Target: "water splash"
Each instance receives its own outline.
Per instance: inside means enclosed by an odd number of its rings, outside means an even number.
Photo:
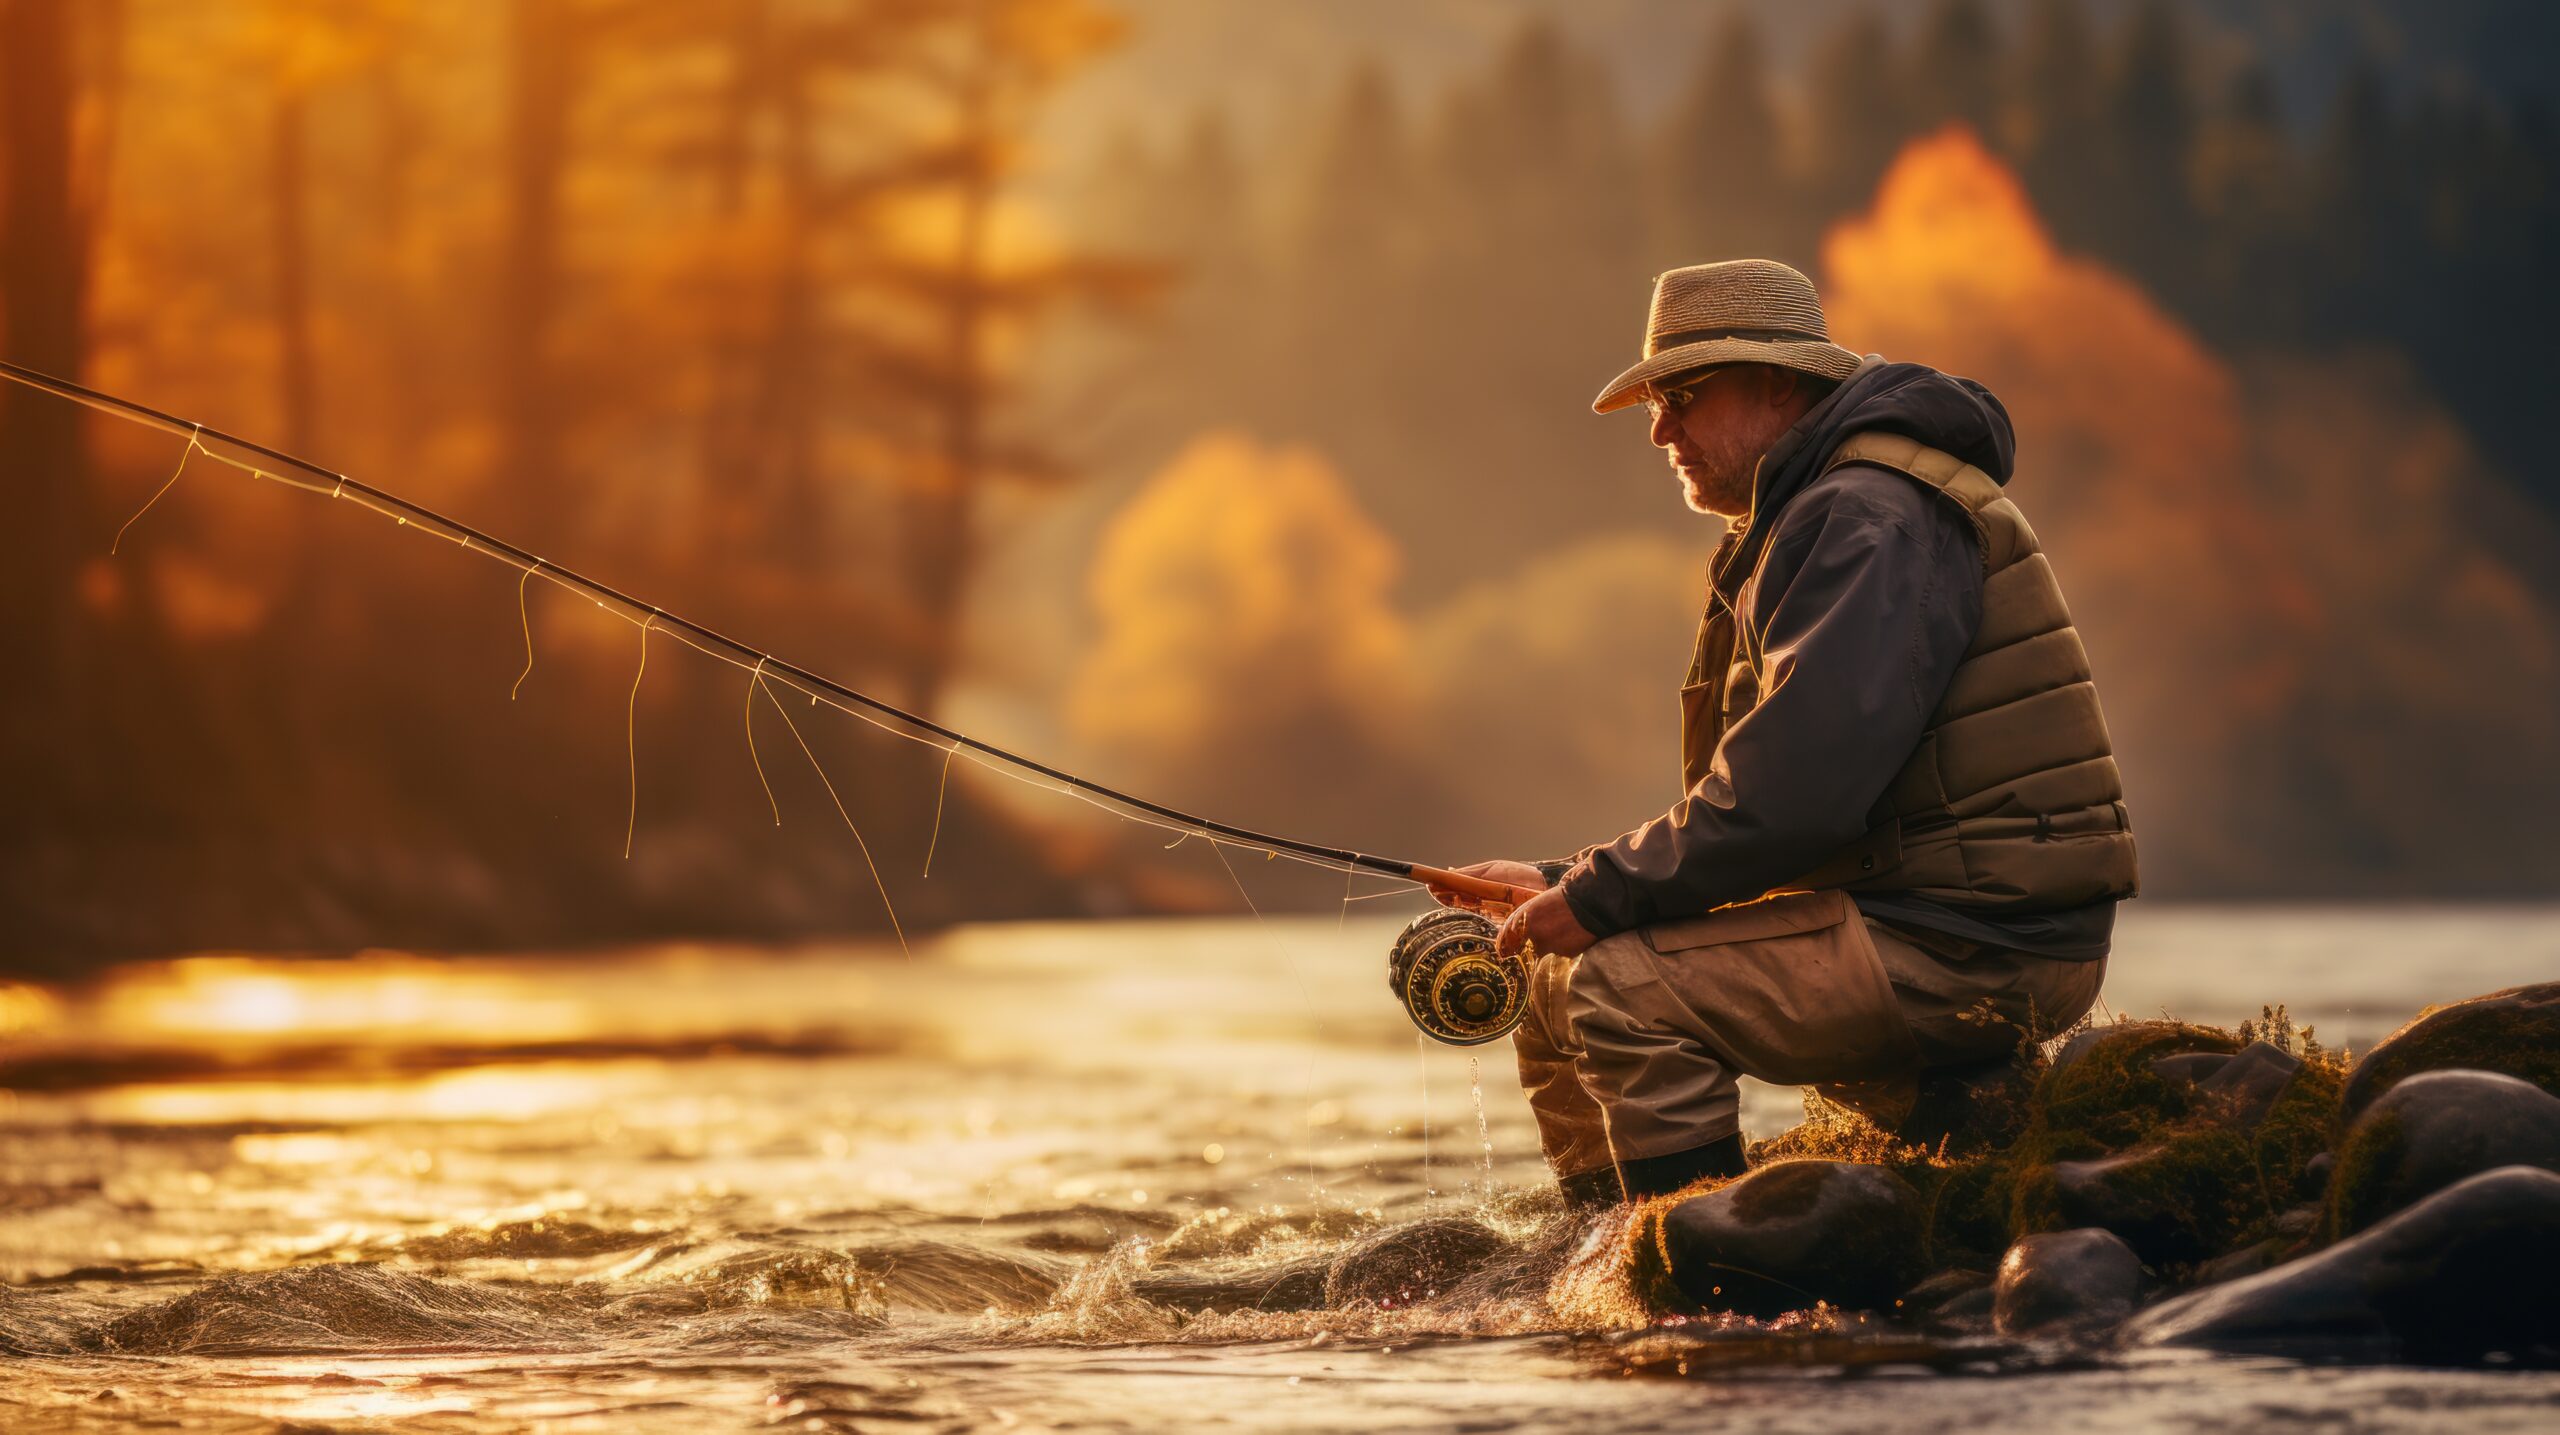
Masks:
[[[1471,1093],[1480,1140],[1482,1189],[1489,1194],[1493,1185],[1493,1170],[1494,1154],[1484,1102],[1479,1059],[1471,1056],[1469,1062]]]
[[[1430,1211],[1436,1199],[1436,1191],[1431,1182],[1431,1135],[1429,1094],[1428,1037],[1417,1030],[1415,1037],[1420,1088],[1422,1179],[1425,1211]]]

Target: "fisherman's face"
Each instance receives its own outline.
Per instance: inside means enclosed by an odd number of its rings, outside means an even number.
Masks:
[[[1740,519],[1749,510],[1758,461],[1785,428],[1767,370],[1758,365],[1732,365],[1653,391],[1650,440],[1663,450],[1681,481],[1687,506],[1700,513]]]

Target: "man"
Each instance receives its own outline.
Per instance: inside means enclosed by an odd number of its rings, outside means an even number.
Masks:
[[[1563,863],[1484,862],[1463,870],[1542,891],[1503,921],[1501,948],[1535,952],[1529,1012],[1514,1041],[1548,1161],[1577,1204],[1643,1198],[1743,1170],[1736,1077],[1818,1087],[1908,1138],[1934,1141],[1950,1133],[1936,1100],[2081,1016],[2097,998],[2117,902],[2136,893],[2135,854],[2121,786],[2085,653],[2034,533],[2006,493],[2015,445],[2005,409],[1980,384],[1833,345],[1813,285],[1785,264],[1744,260],[1678,269],[1658,278],[1642,359],[1601,391],[1597,413],[1644,403],[1692,508],[1729,519],[1681,698],[1684,793],[1664,815]]]

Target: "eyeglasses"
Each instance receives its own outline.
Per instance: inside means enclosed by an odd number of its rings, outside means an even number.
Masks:
[[[1676,412],[1686,408],[1715,376],[1730,366],[1718,366],[1688,375],[1680,385],[1647,384],[1645,401],[1650,418],[1658,420],[1667,412]]]

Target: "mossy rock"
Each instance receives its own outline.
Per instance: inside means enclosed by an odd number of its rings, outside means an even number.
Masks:
[[[1926,1256],[1932,1270],[1958,1265],[1986,1266],[1997,1260],[2008,1244],[2009,1189],[2005,1158],[1997,1151],[1950,1157],[1901,1139],[1873,1123],[1868,1117],[1808,1089],[1804,1097],[1806,1119],[1793,1128],[1751,1146],[1750,1161],[1755,1170],[1788,1161],[1840,1161],[1885,1167],[1903,1178],[1920,1194],[1926,1214]]]
[[[1822,1304],[1855,1309],[1882,1308],[1927,1273],[1922,1196],[1897,1174],[1871,1164],[1797,1159],[1763,1167],[1715,1190],[1650,1207],[1641,1215],[1637,1249],[1630,1252],[1629,1283],[1658,1311],[1727,1311],[1763,1317]]]
[[[1927,1202],[1929,1255],[1934,1266],[1986,1265],[1997,1261],[2010,1242],[2013,1171],[2010,1159],[1999,1154],[1962,1160],[1933,1172],[1934,1180],[1915,1181]]]
[[[2073,1061],[2050,1070],[2037,1087],[2034,1114],[2020,1148],[2034,1147],[2047,1160],[2087,1159],[2127,1149],[2147,1139],[2154,1130],[2189,1113],[2194,1088],[2152,1069],[2161,1057],[2192,1053],[2234,1054],[2245,1044],[2228,1030],[2174,1021],[2140,1021],[2093,1028]]]
[[[2322,1215],[2322,1233],[2329,1242],[2346,1239],[2435,1192],[2482,1171],[2513,1165],[2560,1171],[2560,1098],[2504,1073],[2454,1070],[2417,1073],[2382,1095],[2352,1123],[2340,1144]]]
[[[2050,1072],[2039,1088],[2036,1116],[2009,1161],[2009,1222],[2016,1236],[2095,1222],[2118,1230],[2151,1260],[2181,1264],[2200,1261],[2271,1232],[2277,1215],[2301,1199],[2306,1167],[2331,1143],[2343,1065],[2314,1045],[2299,1053],[2301,1066],[2253,1125],[2234,1125],[2233,1113],[2199,1097],[2196,1086],[2154,1067],[2161,1058],[2196,1053],[2232,1054],[2244,1045],[2241,1036],[2216,1028],[2162,1021],[2097,1028],[2074,1062]]]
[[[2252,1155],[2267,1206],[2272,1212],[2317,1195],[2317,1182],[2308,1173],[2313,1161],[2333,1146],[2338,1135],[2336,1111],[2347,1076],[2346,1064],[2332,1052],[2314,1050],[2304,1053],[2303,1064],[2257,1124],[2252,1134]]]
[[[2358,1061],[2344,1084],[2341,1121],[2350,1121],[2402,1078],[2424,1071],[2454,1069],[2490,1071],[2518,1077],[2560,1097],[2560,982],[2547,982],[2502,990],[2424,1012],[2376,1045]]]

